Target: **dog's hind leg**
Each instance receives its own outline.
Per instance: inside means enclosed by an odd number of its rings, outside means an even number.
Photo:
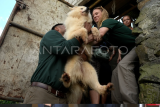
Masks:
[[[83,84],[89,85],[89,87],[93,89],[94,90],[95,90],[100,94],[104,94],[109,90],[106,90],[111,88],[113,84],[111,83],[110,83],[106,85],[100,85],[100,83],[99,83],[97,74],[95,70],[92,66],[92,65],[87,62],[83,62],[82,64],[83,68],[83,73],[84,71],[83,76],[83,81],[82,79]]]
[[[65,71],[68,75],[70,77],[70,81],[66,81],[64,77],[63,79],[63,75],[60,80],[62,81],[64,86],[67,88],[69,88],[71,84],[74,84],[78,82],[76,81],[79,81],[81,77],[82,73],[81,72],[81,65],[80,56],[76,55],[72,56],[68,59],[66,64],[65,67]]]
[[[78,84],[74,84],[70,86],[72,87],[69,88],[69,92],[67,94],[67,99],[69,104],[77,104],[79,98],[82,94],[82,92],[81,88]]]

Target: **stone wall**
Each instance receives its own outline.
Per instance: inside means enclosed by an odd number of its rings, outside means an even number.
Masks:
[[[139,26],[132,31],[135,32],[140,33],[138,37],[136,38],[136,42],[137,46],[136,51],[138,55],[140,62],[140,75],[141,73],[139,80],[140,91],[139,98],[139,103],[160,103],[160,0],[137,0],[138,4],[138,8],[140,9],[140,14],[137,20],[136,19],[136,23]]]

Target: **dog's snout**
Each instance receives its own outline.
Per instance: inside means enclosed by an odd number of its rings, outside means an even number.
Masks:
[[[88,12],[90,10],[88,6],[87,8]]]
[[[89,6],[88,8],[87,6],[85,12],[89,12],[90,8],[89,10]]]

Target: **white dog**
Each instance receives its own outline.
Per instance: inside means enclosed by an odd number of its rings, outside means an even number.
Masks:
[[[67,98],[69,103],[77,103],[78,98],[80,97],[82,93],[82,89],[80,83],[84,85],[82,86],[88,86],[93,89],[97,91],[101,95],[106,93],[107,89],[112,87],[112,83],[110,83],[106,85],[100,85],[100,83],[99,83],[96,71],[92,65],[88,62],[87,61],[83,61],[80,56],[76,55],[72,55],[74,56],[69,57],[66,64],[65,68],[65,72],[70,76],[70,81],[68,82],[66,82],[62,76],[61,80],[66,88],[69,88],[69,92],[67,94]],[[66,28],[66,32],[64,36],[67,40],[69,40],[77,36],[77,37],[79,36],[86,42],[80,47],[83,49],[85,49],[85,53],[90,60],[92,56],[91,44],[87,44],[88,40],[88,35],[87,31],[84,27],[84,23],[87,22],[92,23],[92,18],[88,8],[83,6],[79,6],[71,8],[71,10],[67,15],[67,17],[64,23],[64,24]],[[100,38],[99,32],[97,28],[92,28],[91,30],[94,37],[95,38]]]

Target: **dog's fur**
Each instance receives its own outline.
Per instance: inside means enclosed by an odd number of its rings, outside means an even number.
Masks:
[[[102,87],[98,81],[98,79],[96,71],[92,65],[86,61],[83,61],[80,56],[76,55],[73,55],[68,58],[65,68],[65,72],[70,76],[70,81],[68,82],[66,82],[62,76],[61,80],[66,88],[69,88],[69,92],[67,94],[67,98],[70,104],[71,103],[76,103],[80,95],[81,97],[82,91],[82,87],[79,83],[83,84],[83,86],[88,86],[93,89],[97,91],[100,94],[105,94],[107,90],[107,88],[112,87],[112,84],[110,83],[107,85],[103,85]],[[66,32],[64,36],[67,40],[69,40],[75,37],[79,37],[80,36],[85,42],[81,47],[83,50],[85,47],[85,53],[90,60],[92,56],[91,44],[87,44],[88,40],[88,35],[87,31],[84,27],[84,23],[87,22],[92,23],[92,18],[90,12],[88,12],[87,8],[83,6],[79,6],[71,8],[71,11],[69,12],[64,24],[66,28]],[[99,32],[97,28],[93,28],[91,29],[93,36],[94,34],[94,38],[98,38],[100,37]]]

